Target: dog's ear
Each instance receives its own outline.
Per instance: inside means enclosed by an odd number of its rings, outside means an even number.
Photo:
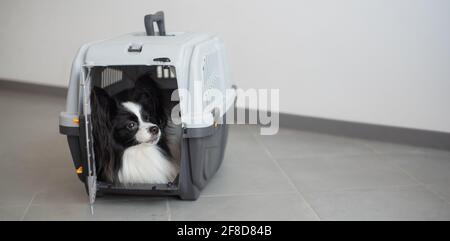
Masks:
[[[135,91],[137,91],[137,101],[141,103],[148,103],[149,107],[150,105],[153,113],[156,114],[159,124],[160,128],[164,128],[167,123],[167,116],[164,110],[163,105],[162,94],[161,90],[157,85],[155,81],[151,77],[149,74],[144,74],[137,79],[135,85]]]
[[[117,109],[116,101],[108,95],[106,91],[98,87],[94,87],[91,93],[91,99],[90,97],[91,105],[92,131],[94,142],[94,152],[96,160],[97,174],[102,180],[109,182],[114,182],[114,165],[116,157],[114,150],[114,140],[111,133],[112,129],[112,119]]]
[[[108,93],[103,89],[98,87],[94,87],[91,93],[91,105],[92,109],[96,108],[96,110],[101,110],[107,113],[109,117],[109,118],[113,118],[115,114],[117,111],[117,102],[114,98],[110,97]]]
[[[149,73],[147,73],[138,77],[138,78],[135,83],[135,87],[138,88],[142,88],[146,89],[148,88],[152,88],[154,84],[154,80],[151,77]]]

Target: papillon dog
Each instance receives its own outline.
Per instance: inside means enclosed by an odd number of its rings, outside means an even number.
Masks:
[[[165,134],[165,129],[169,119],[164,110],[159,89],[149,76],[143,76],[136,81],[134,88],[128,89],[111,96],[102,88],[94,87],[91,93],[91,108],[92,130],[94,142],[94,149],[98,179],[110,183],[131,184],[160,184],[172,182],[178,173],[178,167],[170,151]]]

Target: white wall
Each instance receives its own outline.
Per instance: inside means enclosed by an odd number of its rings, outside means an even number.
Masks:
[[[82,43],[133,31],[143,31],[143,15],[163,9],[166,14],[166,28],[170,30],[216,32],[225,39],[235,82],[242,88],[279,88],[281,99],[280,107],[282,112],[311,116],[378,124],[450,132],[450,1],[446,0],[273,0],[269,1],[253,0],[162,0],[158,1],[84,0],[1,0],[0,5],[0,78],[60,86],[67,85],[71,61],[77,49]]]

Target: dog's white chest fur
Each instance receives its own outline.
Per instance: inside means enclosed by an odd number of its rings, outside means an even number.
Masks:
[[[174,180],[178,172],[177,167],[168,159],[164,155],[161,151],[158,146],[146,144],[145,143],[127,148],[123,154],[122,163],[122,167],[118,174],[119,181],[124,184],[164,184]]]

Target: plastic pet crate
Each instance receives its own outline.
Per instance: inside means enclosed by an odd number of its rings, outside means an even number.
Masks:
[[[234,110],[235,92],[230,82],[226,62],[223,42],[216,35],[183,32],[165,33],[164,16],[162,12],[145,16],[146,32],[127,34],[116,38],[89,43],[82,46],[73,61],[67,95],[66,111],[60,113],[59,120],[60,133],[66,135],[77,175],[85,185],[92,205],[97,194],[120,194],[167,195],[177,196],[182,199],[193,200],[197,199],[201,191],[216,172],[223,161],[228,132],[228,126],[217,120],[225,119],[228,110]],[[97,180],[92,134],[91,120],[90,93],[94,86],[102,88],[112,95],[133,86],[136,78],[143,74],[150,74],[162,91],[170,93],[178,89],[184,89],[195,95],[203,95],[209,90],[214,89],[223,92],[223,99],[217,102],[217,107],[220,111],[204,112],[205,106],[212,103],[200,103],[201,108],[192,108],[195,100],[179,98],[178,103],[181,109],[180,146],[180,173],[174,181],[166,184],[154,184],[124,185],[108,183]],[[154,23],[158,25],[159,33],[154,30]],[[199,83],[203,88],[197,88],[194,83]]]

